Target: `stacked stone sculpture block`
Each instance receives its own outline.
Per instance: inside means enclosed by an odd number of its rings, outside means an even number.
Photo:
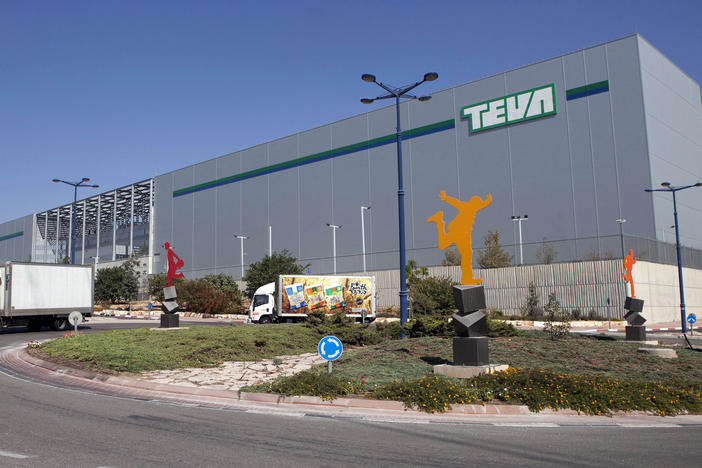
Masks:
[[[625,318],[629,324],[625,328],[627,341],[646,341],[646,332],[644,324],[646,320],[640,313],[642,312],[644,301],[641,299],[627,297],[625,301],[624,307],[627,311]]]
[[[161,321],[160,328],[174,328],[179,327],[179,317],[177,313],[179,306],[176,300],[177,298],[177,292],[175,286],[170,286],[163,289],[165,299],[162,304],[162,309],[164,313],[160,316]]]
[[[480,310],[486,308],[484,286],[470,285],[459,285],[453,287],[455,304],[458,311],[453,317],[453,323],[457,336],[453,340],[453,364],[463,366],[485,366],[489,364],[488,340],[486,336],[488,330],[486,317]]]

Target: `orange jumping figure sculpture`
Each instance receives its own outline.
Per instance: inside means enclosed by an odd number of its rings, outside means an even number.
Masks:
[[[439,211],[427,219],[428,223],[432,222],[436,223],[439,249],[445,249],[454,243],[461,254],[461,284],[468,285],[477,285],[482,283],[481,279],[473,278],[472,263],[472,254],[471,235],[476,213],[491,204],[492,200],[491,194],[487,194],[484,200],[477,196],[473,196],[469,201],[465,202],[449,196],[442,190],[439,195],[439,199],[458,209],[456,217],[448,224],[447,229],[443,218],[443,211]]]
[[[630,285],[631,291],[631,297],[635,299],[634,283],[632,273],[632,269],[637,260],[633,253],[633,249],[630,249],[629,253],[624,259],[624,265],[625,273],[622,273],[622,278]]]

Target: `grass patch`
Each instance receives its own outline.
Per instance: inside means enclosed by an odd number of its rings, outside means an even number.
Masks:
[[[79,338],[62,338],[50,341],[31,351],[40,353],[40,357],[55,361],[71,360],[80,363],[80,367],[99,371],[128,372],[136,373],[147,370],[157,370],[196,367],[213,367],[225,361],[256,361],[282,355],[293,355],[316,351],[319,336],[308,328],[291,325],[278,324],[274,325],[218,327],[197,326],[175,331],[153,331],[147,328],[111,331],[80,336]]]

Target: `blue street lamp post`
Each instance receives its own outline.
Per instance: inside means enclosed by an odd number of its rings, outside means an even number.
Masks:
[[[693,187],[698,187],[702,186],[702,182],[684,186],[671,186],[670,182],[664,182],[660,185],[665,188],[655,189],[645,189],[646,192],[671,192],[672,194],[674,210],[674,221],[676,240],[677,266],[678,270],[681,317],[681,324],[682,334],[686,333],[686,319],[684,295],[683,278],[680,247],[678,220],[676,197],[676,192]]]
[[[402,137],[401,130],[400,107],[400,98],[403,97],[411,99],[417,99],[422,102],[430,100],[432,96],[424,96],[418,97],[407,92],[426,82],[435,80],[439,77],[437,73],[431,72],[425,74],[422,80],[410,85],[399,87],[393,87],[377,81],[375,76],[370,74],[363,74],[361,78],[364,81],[377,84],[388,93],[374,98],[362,98],[361,102],[365,104],[369,104],[376,100],[389,99],[394,98],[396,110],[396,131],[397,153],[398,179],[398,207],[399,229],[400,271],[400,293],[401,325],[406,324],[407,318],[406,262],[405,233],[404,206],[404,198],[403,177],[401,143]]]
[[[74,198],[72,206],[71,235],[71,264],[75,264],[75,245],[76,237],[75,233],[76,225],[76,213],[77,195],[77,191],[78,187],[85,187],[98,188],[100,185],[86,184],[91,179],[87,178],[82,178],[81,182],[74,182],[66,181],[58,179],[51,180],[56,183],[63,183],[74,187]]]

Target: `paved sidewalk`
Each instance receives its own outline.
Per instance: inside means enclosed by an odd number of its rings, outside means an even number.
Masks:
[[[526,406],[497,404],[475,405],[453,405],[453,409],[444,413],[430,414],[411,409],[405,409],[402,403],[394,401],[384,401],[359,398],[340,398],[325,401],[316,397],[280,397],[276,395],[256,393],[240,393],[229,388],[225,389],[191,382],[192,377],[184,377],[191,385],[177,385],[172,382],[158,382],[151,378],[137,379],[121,376],[108,376],[64,367],[37,359],[27,354],[24,346],[0,351],[0,364],[10,375],[54,385],[111,396],[168,402],[173,404],[194,405],[231,410],[302,417],[308,416],[338,418],[351,418],[369,421],[385,421],[411,423],[443,423],[548,427],[571,426],[685,427],[692,426],[702,426],[702,415],[686,415],[666,418],[643,413],[620,413],[612,417],[580,415],[571,410],[530,412]],[[271,372],[270,364],[261,363],[260,372]],[[307,365],[312,363],[308,356],[302,359],[295,365]]]

